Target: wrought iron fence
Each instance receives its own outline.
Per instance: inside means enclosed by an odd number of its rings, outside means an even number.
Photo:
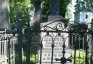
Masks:
[[[25,43],[25,44],[22,41],[23,38],[22,27],[16,32],[18,35],[18,37],[14,37],[14,35],[12,34],[6,34],[6,32],[5,31],[2,35],[1,33],[0,42],[0,55],[4,56],[5,57],[7,57],[3,59],[5,60],[0,60],[0,64],[5,64],[6,61],[7,63],[8,64],[15,64],[16,61],[16,63],[17,64],[22,64],[23,57],[21,56],[25,55],[26,56],[25,61],[26,63],[24,64],[33,64],[31,63],[30,62],[30,57],[33,53],[34,52],[35,56],[36,60],[34,64],[38,63],[39,64],[92,64],[93,58],[92,60],[93,54],[93,42],[92,44],[93,36],[93,32],[91,28],[92,28],[92,23],[90,24],[84,24],[82,25],[77,23],[69,22],[60,22],[58,19],[56,23],[56,21],[52,22],[49,22],[41,24],[43,26],[41,26],[39,31],[35,30],[32,29],[34,28],[26,28]],[[15,45],[14,47],[15,41],[16,43],[18,38],[18,46],[16,48],[16,55],[18,55],[16,60],[15,62]],[[22,54],[22,50],[23,52],[25,47],[25,53]],[[37,59],[37,55],[38,53],[38,57]],[[23,45],[25,45],[24,48]],[[34,49],[34,51],[32,50]],[[23,48],[23,51],[22,49]],[[0,57],[1,59],[1,56]]]
[[[0,64],[15,64],[15,44],[17,43],[17,39],[14,35],[13,37],[13,34],[9,33],[7,35],[6,31],[1,31],[0,34]]]
[[[50,23],[46,23],[46,24],[41,26],[41,30],[39,31],[34,31],[32,28],[31,32],[32,36],[31,35],[32,40],[31,38],[31,43],[32,43],[34,44],[30,46],[33,46],[35,44],[38,50],[39,50],[38,53],[39,58],[38,59],[38,64],[92,64],[92,50],[93,46],[92,41],[93,40],[92,37],[93,32],[91,28],[92,24],[80,24],[71,22],[65,23],[59,22],[55,23],[57,22],[48,22]],[[60,59],[57,55],[56,57],[57,53],[56,55],[57,52],[60,56]],[[66,57],[67,53],[70,56]],[[51,25],[54,24],[56,25]],[[61,44],[56,44],[59,43]]]

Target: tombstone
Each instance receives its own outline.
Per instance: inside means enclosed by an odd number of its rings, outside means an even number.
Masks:
[[[9,26],[9,0],[0,0],[0,29],[7,29],[7,31],[10,27]]]
[[[53,21],[51,19],[50,21],[43,23],[41,23],[41,28],[42,26],[41,30],[51,31],[55,31],[55,32],[49,32],[49,35],[47,35],[47,32],[41,32],[41,37],[43,46],[42,51],[42,56],[41,60],[40,60],[40,49],[38,53],[39,59],[39,60],[38,64],[40,64],[40,62],[41,61],[41,63],[42,64],[51,64],[52,50],[52,46],[51,46],[54,41],[53,57],[53,64],[61,64],[61,60],[57,61],[55,60],[57,59],[61,59],[63,56],[62,51],[63,53],[63,47],[62,47],[64,42],[65,42],[66,48],[65,49],[66,53],[65,54],[65,58],[67,58],[71,57],[71,49],[69,49],[70,45],[69,47],[69,36],[68,38],[69,34],[68,33],[60,32],[59,33],[62,35],[58,35],[58,32],[56,31],[57,30],[68,31],[63,28],[65,28],[64,24],[65,24],[64,20],[63,23],[60,19],[60,21],[51,22]],[[52,19],[55,20],[59,18],[62,19],[62,17],[60,16],[55,16],[55,19]],[[71,64],[73,63],[68,61],[66,64]],[[66,41],[64,41],[64,38],[66,38]],[[57,29],[55,30],[55,27]],[[52,40],[53,37],[53,42]]]
[[[66,21],[64,21],[64,20],[59,14],[59,8],[57,2],[58,4],[57,0],[52,0],[50,1],[51,3],[51,11],[49,16],[48,17],[48,22],[45,22],[40,24],[41,28],[40,27],[41,33],[41,42],[39,43],[41,43],[43,47],[42,46],[42,51],[41,53],[41,48],[38,52],[38,57],[39,55],[38,60],[38,64],[62,64],[62,60],[61,62],[62,58],[64,58],[65,56],[66,59],[70,57],[71,55],[71,50],[69,48],[69,37],[68,39],[69,34],[65,32],[59,32],[62,31],[66,31],[68,30],[64,29],[65,27]],[[69,63],[65,63],[68,64],[73,64],[71,62],[67,62]],[[64,50],[64,48],[65,48],[65,52],[66,52],[63,56]],[[63,46],[65,43],[66,47],[65,46],[63,49]]]

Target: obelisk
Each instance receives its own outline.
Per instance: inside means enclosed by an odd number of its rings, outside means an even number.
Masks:
[[[51,8],[50,15],[48,17],[48,21],[54,21],[62,19],[63,18],[59,15],[59,11],[58,0],[51,0],[50,4],[51,2]]]
[[[10,21],[9,23],[9,1],[7,0],[0,0],[0,30],[3,30],[1,29],[6,30],[4,29],[9,30],[10,26],[9,25]]]

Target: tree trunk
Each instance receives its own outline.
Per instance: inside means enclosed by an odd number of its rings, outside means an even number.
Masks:
[[[41,16],[41,0],[35,0],[35,20],[33,26],[35,31],[39,31],[40,29]]]

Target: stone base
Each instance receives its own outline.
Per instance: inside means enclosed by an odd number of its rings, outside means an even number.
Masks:
[[[63,18],[62,16],[58,15],[49,15],[48,18],[48,22],[53,21],[51,22],[55,21],[53,22],[60,20],[64,19]]]

